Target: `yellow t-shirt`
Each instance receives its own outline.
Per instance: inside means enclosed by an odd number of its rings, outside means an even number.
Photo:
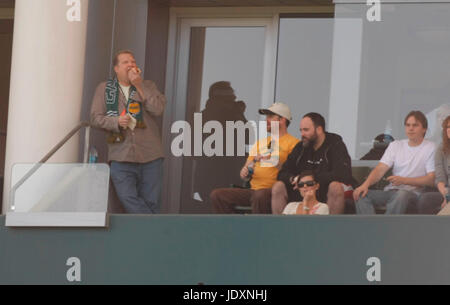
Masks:
[[[256,190],[266,188],[271,188],[277,180],[278,171],[282,164],[286,161],[288,156],[300,140],[287,133],[278,140],[280,141],[272,141],[270,137],[259,140],[252,148],[250,154],[247,160],[249,161],[254,159],[254,156],[259,155],[265,156],[267,159],[262,160],[254,165],[254,172],[250,184],[252,189]]]

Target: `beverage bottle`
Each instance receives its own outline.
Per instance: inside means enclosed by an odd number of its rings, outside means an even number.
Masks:
[[[89,152],[88,163],[97,163],[98,157],[98,153],[95,147],[91,147]]]
[[[253,161],[247,166],[248,170],[248,174],[245,178],[244,181],[248,182],[249,181],[250,181],[254,172],[254,170],[255,162]]]

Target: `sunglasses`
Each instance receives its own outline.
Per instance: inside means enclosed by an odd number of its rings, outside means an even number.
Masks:
[[[303,181],[305,182],[300,182],[297,184],[299,188],[301,188],[305,186],[306,186],[310,187],[315,185],[317,183],[314,181]]]

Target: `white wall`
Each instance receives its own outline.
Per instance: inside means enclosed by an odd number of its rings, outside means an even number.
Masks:
[[[81,0],[81,22],[69,22],[65,16],[69,8],[64,1],[42,0],[38,1],[30,0],[17,0],[15,6],[15,22],[14,27],[10,93],[8,119],[3,206],[4,211],[9,207],[9,195],[11,168],[14,163],[37,162],[46,154],[80,121],[80,110],[82,102],[82,94],[87,26],[88,0]],[[51,158],[50,162],[76,162],[78,158],[78,148],[79,142],[77,138],[73,138],[58,152]]]

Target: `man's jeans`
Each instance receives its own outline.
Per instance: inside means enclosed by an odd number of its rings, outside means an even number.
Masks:
[[[160,208],[160,202],[162,182],[162,169],[163,159],[162,158],[146,163],[140,163],[120,162],[112,161],[111,166],[111,178],[118,196],[127,213],[134,214],[154,214],[159,212]]]
[[[415,193],[411,191],[401,190],[391,190],[387,191],[377,190],[370,190],[365,197],[360,199],[356,203],[356,208],[357,214],[368,215],[372,215],[376,214],[375,207],[386,206],[386,210],[385,214],[405,214],[409,206],[417,204],[418,197]]]

